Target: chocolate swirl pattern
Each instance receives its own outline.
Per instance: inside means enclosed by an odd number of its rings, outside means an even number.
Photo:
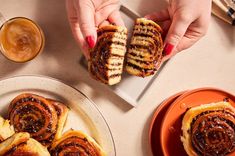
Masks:
[[[154,21],[143,18],[140,18],[136,19],[131,40],[130,45],[127,52],[126,59],[126,64],[125,68],[128,73],[137,76],[144,77],[152,75],[157,71],[160,66],[162,61],[163,41],[161,36],[162,30],[160,26],[156,23]]]
[[[53,140],[55,136],[57,128],[57,123],[58,119],[56,111],[53,105],[48,101],[44,98],[40,96],[31,94],[22,94],[13,99],[13,100],[10,105],[8,111],[9,118],[11,123],[14,127],[16,132],[29,132],[32,137],[40,142],[45,146],[49,146],[50,144]]]
[[[192,108],[185,114],[182,125],[183,135],[181,138],[185,149],[188,155],[205,155],[203,156],[225,155],[229,153],[234,152],[235,148],[235,109],[227,102],[219,102],[221,103],[210,104],[204,105],[197,107]]]
[[[42,146],[40,143],[35,140],[31,138],[29,134],[25,132],[19,132],[21,133],[16,133],[10,137],[6,140],[1,143],[0,144],[0,155],[3,156],[50,156],[50,155],[46,147]]]
[[[56,111],[58,119],[57,127],[55,137],[54,137],[56,140],[60,138],[62,135],[62,133],[65,123],[66,122],[69,110],[69,108],[67,106],[60,102],[56,101],[52,99],[47,99],[54,107]]]
[[[123,69],[124,58],[126,50],[127,30],[125,27],[116,26],[112,25],[108,25],[106,26],[100,27],[97,31],[98,34],[97,39],[97,43],[94,48],[90,50],[90,58],[91,58],[88,63],[88,69],[92,76],[97,80],[109,85],[113,85],[121,81],[121,76]]]
[[[79,131],[69,130],[71,131],[66,132],[61,138],[52,144],[52,147],[50,151],[51,155],[54,156],[61,155],[59,156],[71,155],[98,156],[105,156],[105,154],[101,148],[92,138],[85,134]]]

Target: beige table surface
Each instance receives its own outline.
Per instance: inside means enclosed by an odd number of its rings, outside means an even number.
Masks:
[[[3,78],[17,75],[34,74],[44,75],[60,79],[77,88],[82,91],[96,103],[105,117],[111,129],[115,142],[118,156],[151,156],[151,151],[148,142],[148,132],[150,120],[155,108],[166,98],[175,93],[188,89],[207,86],[220,88],[235,93],[235,28],[221,21],[212,16],[210,28],[207,35],[191,48],[179,54],[173,58],[167,64],[143,98],[137,108],[133,108],[127,103],[109,90],[104,86],[92,80],[84,69],[79,65],[80,51],[72,37],[66,16],[64,0],[0,0],[0,10],[6,18],[18,16],[25,16],[31,18],[40,24],[45,33],[46,39],[46,44],[44,52],[32,61],[24,64],[17,64],[9,61],[0,55],[0,78]],[[164,2],[156,2],[154,3],[150,0],[126,0],[125,2],[133,9],[143,15],[156,9],[162,8],[167,4]]]

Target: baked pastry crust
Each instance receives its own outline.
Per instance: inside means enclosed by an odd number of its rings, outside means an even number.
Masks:
[[[19,132],[21,133],[16,133],[12,136],[0,144],[0,155],[9,156],[31,156],[50,156],[50,155],[46,147],[45,147],[35,140],[31,138],[30,139],[30,134],[25,132]]]
[[[154,21],[143,18],[138,18],[135,23],[134,29],[129,48],[128,49],[126,57],[126,64],[125,68],[128,73],[137,76],[144,77],[152,75],[157,71],[160,66],[162,62],[163,43],[161,35],[162,31],[161,27],[156,23]]]
[[[123,69],[124,58],[126,51],[127,30],[125,27],[110,25],[106,26],[104,26],[98,29],[97,32],[98,36],[97,37],[97,42],[94,48],[90,50],[90,59],[88,62],[88,70],[94,79],[95,79],[101,82],[109,85],[113,85],[121,81],[121,76]]]
[[[63,135],[60,139],[56,141],[52,144],[50,152],[52,156],[62,155],[61,156],[65,155],[65,153],[70,154],[74,154],[74,155],[79,153],[80,155],[99,156],[105,156],[105,152],[102,149],[96,142],[95,140],[86,134],[80,131],[70,130],[63,134]]]
[[[182,123],[182,132],[181,140],[183,144],[185,150],[189,156],[206,155],[204,156],[217,155],[225,155],[235,150],[235,109],[229,102],[217,102],[219,103],[206,104],[196,107],[189,109],[184,116]]]
[[[69,108],[64,104],[62,102],[56,101],[52,99],[47,99],[48,101],[52,103],[55,108],[55,109],[57,113],[58,119],[57,128],[55,136],[55,138],[53,139],[58,140],[62,135],[62,134],[65,123],[66,122],[69,111]]]
[[[9,107],[8,112],[10,123],[13,125],[16,132],[26,132],[30,133],[31,137],[35,139],[41,143],[46,146],[49,146],[54,139],[56,133],[57,127],[58,118],[57,113],[53,105],[47,100],[43,97],[33,94],[28,93],[24,93],[19,95],[15,98],[12,101]]]
[[[0,143],[6,139],[11,136],[15,133],[14,128],[11,124],[10,126],[10,121],[8,120],[6,120],[0,116]]]

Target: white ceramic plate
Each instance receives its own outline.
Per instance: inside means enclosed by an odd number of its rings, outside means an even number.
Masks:
[[[59,100],[69,106],[70,110],[66,124],[64,130],[65,131],[69,129],[81,130],[86,133],[93,137],[102,147],[108,156],[116,156],[114,141],[110,130],[104,118],[101,113],[93,102],[86,97],[83,93],[76,89],[62,82],[52,78],[40,76],[19,76],[17,77],[8,78],[0,81],[0,115],[6,117],[7,108],[12,99],[19,94],[27,92],[37,94],[46,97]]]

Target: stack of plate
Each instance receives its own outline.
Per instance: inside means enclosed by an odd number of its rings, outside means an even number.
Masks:
[[[165,100],[156,110],[153,116],[149,131],[149,140],[152,150],[153,156],[173,156],[171,155],[180,156],[188,156],[184,150],[183,145],[181,142],[180,137],[182,133],[181,130],[182,121],[184,114],[189,108],[201,105],[201,104],[205,104],[222,101],[226,99],[235,107],[235,95],[219,89],[213,88],[201,88],[197,89],[186,91],[181,92],[174,95]]]

